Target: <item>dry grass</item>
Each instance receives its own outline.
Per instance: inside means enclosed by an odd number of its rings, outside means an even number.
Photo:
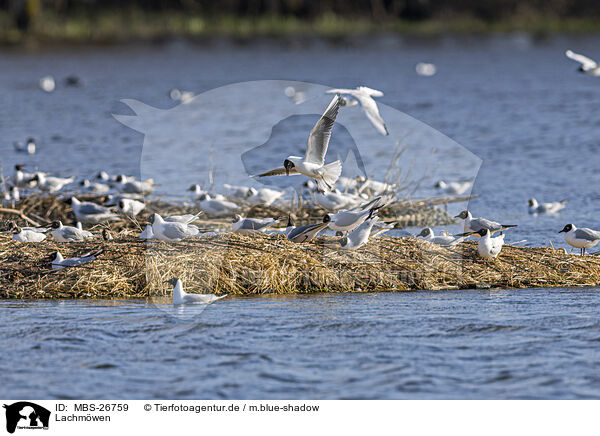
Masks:
[[[378,238],[356,251],[344,251],[325,247],[324,242],[331,242],[331,238],[319,238],[316,243],[296,244],[279,235],[261,235],[246,236],[229,233],[172,243],[155,241],[143,242],[123,230],[113,242],[96,242],[57,244],[51,241],[35,244],[16,243],[5,236],[0,236],[0,298],[136,298],[171,295],[170,286],[163,281],[175,276],[180,277],[188,291],[239,294],[429,290],[487,287],[565,287],[598,285],[600,281],[600,259],[594,256],[574,256],[549,248],[526,248],[505,246],[498,260],[486,261],[476,256],[475,243],[465,243],[450,249],[412,238]],[[78,267],[56,271],[49,269],[48,256],[58,248],[66,258],[99,248],[104,248],[104,253],[92,263]]]

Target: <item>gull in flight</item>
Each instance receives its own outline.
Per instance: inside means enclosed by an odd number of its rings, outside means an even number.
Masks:
[[[330,139],[333,126],[339,110],[340,104],[340,96],[336,95],[309,134],[306,153],[304,157],[292,156],[288,156],[284,161],[284,168],[275,169],[256,176],[261,177],[279,175],[288,175],[303,174],[315,180],[319,191],[324,192],[332,190],[336,181],[340,176],[342,169],[342,163],[338,160],[325,166],[325,157]]]
[[[244,218],[241,216],[236,214],[233,222],[232,223],[232,228],[233,232],[237,233],[248,234],[255,232],[260,232],[264,233],[267,228],[279,222],[279,221],[272,218],[258,219],[248,218]]]
[[[74,214],[77,220],[83,223],[96,224],[103,221],[112,220],[117,220],[120,218],[106,207],[87,201],[82,202],[73,196],[68,201],[71,205]]]
[[[58,242],[76,242],[85,241],[86,239],[94,237],[92,233],[88,231],[83,230],[77,227],[68,226],[64,226],[61,221],[56,221],[51,224],[51,228],[53,229],[51,233],[54,239]]]
[[[558,202],[543,203],[539,204],[535,198],[531,198],[528,203],[528,209],[530,214],[555,214],[564,209],[567,203],[567,200],[565,200]]]
[[[325,92],[329,93],[344,94],[350,95],[359,101],[364,112],[373,125],[381,134],[385,136],[389,135],[389,132],[383,119],[380,114],[376,103],[373,97],[383,97],[383,92],[362,86],[360,86],[355,89],[332,89]]]
[[[159,214],[155,213],[150,216],[148,220],[152,225],[152,230],[156,239],[167,241],[179,241],[188,237],[196,236],[199,232],[199,230],[196,226],[180,222],[166,222]]]
[[[80,257],[76,257],[64,259],[60,252],[56,252],[51,255],[52,269],[57,270],[62,269],[66,267],[75,267],[86,263],[95,260],[99,254],[103,253],[103,250],[97,250],[99,251],[87,253]]]
[[[567,243],[572,246],[580,249],[581,255],[585,255],[585,250],[594,246],[600,241],[600,231],[594,230],[587,228],[578,228],[572,224],[568,224],[558,233],[565,233],[564,238]]]
[[[328,223],[318,223],[294,227],[291,217],[288,217],[288,223],[285,232],[287,239],[295,243],[300,243],[309,241],[313,239],[322,231],[327,227]]]
[[[496,222],[482,218],[473,218],[471,212],[467,210],[463,210],[459,215],[455,216],[455,218],[459,218],[463,220],[463,230],[467,233],[473,233],[474,237],[480,229],[485,229],[489,230],[492,234],[498,231],[505,230],[509,228],[517,227],[517,225],[507,225]]]
[[[174,286],[173,293],[173,305],[186,304],[209,304],[226,297],[228,295],[221,296],[217,296],[214,294],[196,294],[186,293],[183,288],[182,281],[178,278],[172,278],[166,282]]]
[[[466,237],[456,237],[448,234],[436,236],[433,231],[430,227],[425,227],[416,237],[423,237],[426,241],[442,246],[453,246],[465,240]]]
[[[565,54],[571,59],[581,64],[578,71],[592,76],[600,76],[600,65],[595,61],[583,55],[575,53],[571,50],[567,50]]]

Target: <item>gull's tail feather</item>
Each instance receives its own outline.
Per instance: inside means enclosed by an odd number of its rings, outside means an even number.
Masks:
[[[329,164],[328,164],[323,167],[323,171],[320,178],[316,180],[318,189],[322,192],[326,192],[331,191],[334,187],[336,182],[340,176],[342,171],[342,163],[338,160]]]

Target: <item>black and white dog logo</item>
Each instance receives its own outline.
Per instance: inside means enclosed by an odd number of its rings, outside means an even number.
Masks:
[[[48,429],[50,415],[50,411],[43,407],[31,402],[22,401],[7,405],[2,406],[6,409],[6,428],[9,433],[14,433],[16,429]]]

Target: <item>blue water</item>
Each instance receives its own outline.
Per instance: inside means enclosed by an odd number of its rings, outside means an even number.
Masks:
[[[3,376],[0,397],[21,398],[70,398],[293,399],[311,398],[315,399],[350,398],[372,399],[441,398],[463,399],[600,398],[600,321],[598,317],[600,294],[595,290],[555,289],[324,295],[290,297],[234,298],[221,300],[199,313],[188,307],[182,312],[170,306],[157,306],[140,301],[0,302],[3,325],[3,355],[0,366]]]
[[[132,114],[119,99],[131,98],[168,111],[176,106],[166,95],[173,86],[200,92],[242,81],[271,79],[310,82],[321,85],[351,87],[363,84],[383,90],[382,113],[390,121],[391,143],[407,136],[412,157],[429,156],[432,147],[438,149],[437,164],[412,196],[433,196],[435,178],[476,177],[473,193],[481,195],[467,206],[477,215],[520,226],[506,234],[508,242],[526,239],[525,245],[566,246],[558,232],[568,222],[600,229],[598,209],[600,79],[577,74],[575,65],[563,56],[567,47],[600,59],[600,36],[534,38],[520,34],[484,38],[385,38],[346,46],[319,42],[291,46],[274,43],[194,45],[176,43],[146,47],[112,47],[27,53],[6,51],[0,58],[0,117],[2,165],[7,174],[16,162],[62,174],[88,175],[100,169],[131,174],[206,180],[211,144],[219,144],[212,158],[221,165],[217,182],[247,182],[246,172],[229,170],[223,161],[241,164],[240,155],[260,143],[245,137],[244,130],[268,116],[246,105],[247,95],[226,94],[218,120],[199,118],[184,129],[170,122],[151,156],[143,153],[145,136],[117,122],[111,114]],[[24,398],[528,398],[599,398],[600,294],[597,289],[535,290],[433,292],[224,299],[197,314],[142,302],[0,302],[0,322],[3,338],[1,397]],[[378,178],[389,161],[389,147],[364,119],[348,108],[346,120],[370,174]],[[557,217],[531,217],[525,204],[532,195],[541,201],[569,200],[568,208]],[[37,80],[48,73],[59,79],[77,73],[86,85],[78,90],[59,85],[52,95],[38,90]],[[38,137],[39,153],[30,157],[14,153],[11,141]],[[162,141],[202,154],[187,160],[184,170],[173,168],[173,150]],[[416,76],[413,65],[422,60],[436,63],[439,74],[430,78]],[[299,147],[306,131],[304,127],[281,137],[281,145]],[[290,103],[278,92],[272,111],[288,111]],[[312,102],[316,111],[324,102],[321,90]],[[257,116],[227,119],[234,111]],[[166,178],[159,189],[169,190],[174,180]],[[307,120],[286,119],[298,125],[310,125]],[[405,171],[415,162],[400,161]],[[479,159],[466,159],[465,149]],[[417,126],[421,119],[431,130]]]

